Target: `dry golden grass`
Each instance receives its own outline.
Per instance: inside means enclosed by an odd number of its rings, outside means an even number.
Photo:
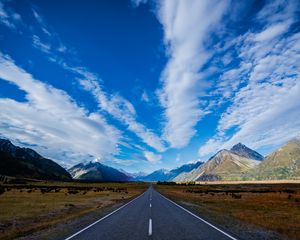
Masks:
[[[240,236],[242,228],[240,229],[229,223],[230,219],[237,220],[245,226],[257,226],[263,229],[271,230],[280,234],[286,236],[290,239],[300,239],[300,184],[242,184],[238,185],[222,184],[224,185],[217,184],[209,185],[204,185],[185,186],[181,185],[156,185],[156,188],[168,197],[197,211],[204,217],[218,224],[231,228],[230,230]]]
[[[147,188],[147,184],[137,183],[71,183],[39,182],[28,185],[0,185],[0,192],[6,191],[0,195],[0,239],[12,239],[16,237],[21,236],[55,225],[64,221],[82,216],[93,211],[110,207],[116,204],[134,197],[138,195]]]

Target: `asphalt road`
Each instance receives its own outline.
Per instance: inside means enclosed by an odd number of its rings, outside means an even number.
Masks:
[[[237,239],[194,214],[183,208],[160,194],[151,187],[147,191],[135,199],[101,219],[83,229],[64,240],[101,240],[141,240],[146,239],[169,240],[184,240],[205,239],[220,240]]]

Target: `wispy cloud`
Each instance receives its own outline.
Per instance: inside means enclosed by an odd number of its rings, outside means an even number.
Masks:
[[[141,5],[142,4],[144,4],[148,2],[148,0],[131,0],[131,2],[133,6],[133,7],[137,7]]]
[[[151,102],[150,101],[150,99],[148,93],[144,90],[141,97],[141,100],[147,103]]]
[[[33,46],[38,49],[45,53],[50,54],[51,46],[50,44],[44,43],[43,43],[37,35],[33,35],[32,40],[33,38]]]
[[[41,29],[44,33],[45,34],[49,36],[50,38],[52,35],[52,33],[48,30],[45,22],[42,16],[33,8],[32,9],[33,15],[41,27]]]
[[[152,163],[156,163],[160,161],[162,157],[162,156],[158,154],[154,154],[154,153],[149,151],[145,151],[144,153],[144,157],[150,162]]]
[[[83,66],[73,66],[68,63],[68,61],[56,54],[52,46],[42,41],[38,36],[34,35],[33,38],[33,46],[45,53],[49,55],[49,60],[58,64],[64,69],[77,75],[78,81],[82,87],[93,95],[98,103],[99,111],[104,111],[108,113],[113,117],[118,120],[126,126],[128,130],[134,133],[145,143],[156,150],[161,152],[165,150],[164,142],[152,131],[136,120],[136,112],[134,106],[126,99],[118,94],[109,94],[104,91],[101,85],[103,82],[98,75],[90,71]],[[36,10],[33,11],[35,17],[42,27],[47,28],[47,26],[42,16],[38,14]],[[67,46],[60,42],[60,48],[54,49],[62,53],[66,52]],[[50,32],[50,36],[55,36],[57,35]]]
[[[158,15],[163,26],[165,38],[165,42],[169,59],[161,77],[163,88],[157,92],[161,103],[165,110],[166,125],[164,131],[164,138],[170,143],[171,147],[178,148],[186,146],[189,142],[196,132],[195,127],[197,123],[206,113],[200,107],[200,102],[199,97],[203,95],[207,84],[200,72],[201,69],[211,56],[211,52],[205,47],[205,41],[208,40],[220,21],[228,5],[228,1],[175,1],[163,1],[159,4]]]
[[[65,92],[37,80],[23,69],[17,66],[11,58],[0,53],[0,78],[13,84],[26,93],[26,102],[19,102],[13,99],[0,98],[0,122],[1,134],[15,141],[19,141],[24,143],[38,145],[36,148],[42,153],[57,160],[64,165],[69,165],[85,159],[94,158],[106,158],[118,153],[118,149],[117,145],[120,141],[121,135],[120,131],[109,125],[102,116],[97,113],[89,113],[83,108],[79,107],[71,97]]]
[[[239,67],[224,73],[222,81],[225,75],[231,76],[231,82],[236,82],[237,85],[243,81],[243,85],[236,92],[231,85],[224,85],[224,91],[233,91],[235,93],[232,99],[232,103],[222,115],[218,125],[217,134],[212,138],[203,146],[198,150],[201,156],[211,153],[221,148],[229,147],[238,142],[243,142],[254,148],[281,144],[300,133],[300,120],[298,116],[300,115],[300,103],[299,99],[300,93],[300,50],[299,46],[300,40],[300,33],[291,33],[288,31],[290,27],[296,19],[295,11],[297,3],[292,1],[286,5],[282,5],[284,1],[275,1],[264,7],[258,14],[257,20],[262,26],[261,31],[257,32],[249,31],[240,37],[235,50],[240,60]],[[280,6],[284,7],[278,16],[274,17],[274,13]],[[227,133],[235,129],[233,136]]]
[[[21,19],[21,15],[13,11],[6,6],[7,5],[5,1],[0,1],[0,23],[1,23],[6,26],[10,28],[11,29],[15,30],[16,28],[16,24],[20,22],[22,18]]]
[[[151,147],[160,152],[164,151],[165,147],[163,142],[159,136],[158,136],[152,131],[148,129],[141,123],[137,122],[136,117],[136,112],[134,106],[127,100],[119,95],[115,94],[107,95],[102,89],[96,76],[90,73],[85,73],[86,76],[87,77],[79,81],[83,88],[93,94],[99,105],[100,109],[105,111],[125,125],[127,126],[127,128],[141,138],[142,141]],[[79,71],[82,72],[82,70]]]

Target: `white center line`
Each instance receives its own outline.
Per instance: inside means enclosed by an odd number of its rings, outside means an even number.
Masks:
[[[152,206],[150,202],[150,204],[150,209]]]
[[[152,220],[150,217],[149,222],[149,228],[148,235],[151,236],[152,234]]]

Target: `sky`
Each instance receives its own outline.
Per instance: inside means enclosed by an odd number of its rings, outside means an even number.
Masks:
[[[160,168],[171,169],[186,163],[205,161],[219,150],[231,148],[234,144],[241,142],[265,156],[300,133],[300,4],[298,0],[246,1],[212,0],[162,0],[104,1],[80,0],[74,1],[0,0],[0,137],[9,139],[17,145],[33,148],[44,156],[52,159],[67,168],[81,162],[96,161],[130,172],[149,172]]]

